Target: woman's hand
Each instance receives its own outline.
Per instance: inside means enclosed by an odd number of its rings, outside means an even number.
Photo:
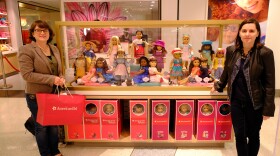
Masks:
[[[263,120],[266,120],[270,118],[269,116],[263,116]]]
[[[65,83],[65,79],[62,77],[55,77],[54,84],[55,85],[63,87]]]

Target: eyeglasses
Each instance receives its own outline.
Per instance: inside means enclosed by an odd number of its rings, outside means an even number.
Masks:
[[[48,33],[50,31],[47,29],[35,29],[34,32],[40,33],[44,32],[42,33]]]

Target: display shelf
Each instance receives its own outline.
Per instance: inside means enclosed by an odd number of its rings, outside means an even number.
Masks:
[[[170,108],[174,110],[171,114],[175,119],[175,100],[194,100],[195,102],[198,100],[227,100],[228,98],[226,92],[220,93],[210,93],[213,84],[198,83],[194,85],[183,85],[178,86],[174,85],[160,86],[116,86],[112,85],[108,86],[81,86],[83,85],[72,86],[69,81],[67,86],[71,93],[85,95],[87,100],[119,100],[122,108],[127,110],[128,106],[122,101],[137,100],[148,100],[147,107],[148,139],[139,141],[131,140],[129,131],[130,125],[126,125],[122,131],[120,139],[114,140],[98,140],[76,139],[68,139],[68,126],[65,126],[66,134],[66,141],[78,143],[80,144],[87,143],[98,146],[154,146],[167,147],[190,146],[223,146],[224,143],[233,141],[233,135],[230,140],[197,140],[193,135],[191,140],[186,141],[176,140],[174,138],[174,132],[170,130],[168,140],[151,140],[152,105],[151,100],[170,100]],[[160,38],[155,39],[161,39],[167,36],[169,40],[168,45],[169,49],[167,51],[170,53],[173,48],[178,44],[178,37],[173,38],[168,36],[177,36],[177,31],[181,34],[202,28],[198,30],[204,34],[198,37],[200,43],[202,39],[205,39],[205,28],[210,27],[220,27],[221,33],[225,25],[232,24],[238,24],[242,21],[236,20],[195,20],[191,21],[101,21],[65,22],[56,21],[55,26],[57,37],[58,48],[60,49],[63,60],[63,72],[66,73],[66,70],[72,66],[73,56],[81,50],[82,37],[80,35],[82,30],[90,28],[102,28],[110,30],[126,28],[144,28],[151,29],[158,28],[161,30],[161,34],[157,34]],[[122,122],[131,123],[125,119],[127,119],[129,115],[124,110],[122,115],[127,117],[122,119]],[[71,31],[72,36],[68,37],[66,31]],[[220,35],[219,39],[219,43],[222,44],[222,38]],[[174,124],[175,120],[170,119],[171,124]],[[168,55],[167,59],[172,58],[172,55]],[[169,67],[166,68],[168,71]],[[195,49],[200,49],[196,47]]]

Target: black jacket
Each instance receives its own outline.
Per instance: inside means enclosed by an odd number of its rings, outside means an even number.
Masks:
[[[275,68],[273,52],[272,50],[264,46],[258,49],[254,47],[249,54],[248,62],[245,61],[243,70],[246,71],[245,77],[248,89],[249,94],[253,104],[255,110],[263,108],[263,116],[274,116],[275,109],[275,105],[274,101],[275,97]],[[231,46],[227,48],[225,65],[224,70],[221,76],[219,81],[214,84],[215,89],[221,93],[227,84],[228,95],[231,100],[236,97],[231,97],[232,93],[232,84],[238,72],[239,68],[235,66],[239,65],[237,63],[241,58],[241,50],[235,49],[235,46]]]

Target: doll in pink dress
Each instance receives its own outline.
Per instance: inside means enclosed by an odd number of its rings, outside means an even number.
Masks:
[[[96,72],[95,66],[95,62],[92,62],[90,66],[89,70],[86,75],[85,75],[80,79],[82,80],[78,80],[78,84],[85,84],[91,82],[91,79],[95,76]]]
[[[156,66],[158,71],[161,72],[164,67],[165,60],[166,58],[166,54],[167,52],[165,48],[165,42],[161,40],[157,40],[154,44],[154,46],[152,50],[152,55],[154,56],[157,61],[157,66]]]
[[[117,51],[120,47],[121,49],[121,46],[120,41],[118,36],[112,36],[110,40],[108,52],[107,50],[107,54],[109,58],[109,65],[112,66],[113,66],[113,64],[115,57],[117,53]]]
[[[165,83],[167,84],[168,82],[169,81],[162,76],[163,74],[157,70],[157,60],[156,58],[152,56],[151,58],[150,56],[149,63],[150,65],[149,70],[150,82],[154,82]]]
[[[121,82],[125,81],[128,77],[128,73],[129,63],[127,61],[126,55],[124,50],[122,49],[118,49],[116,54],[115,57],[113,64],[114,71],[113,76],[114,74],[114,79],[117,81],[121,81]],[[118,84],[120,84],[119,82]]]

